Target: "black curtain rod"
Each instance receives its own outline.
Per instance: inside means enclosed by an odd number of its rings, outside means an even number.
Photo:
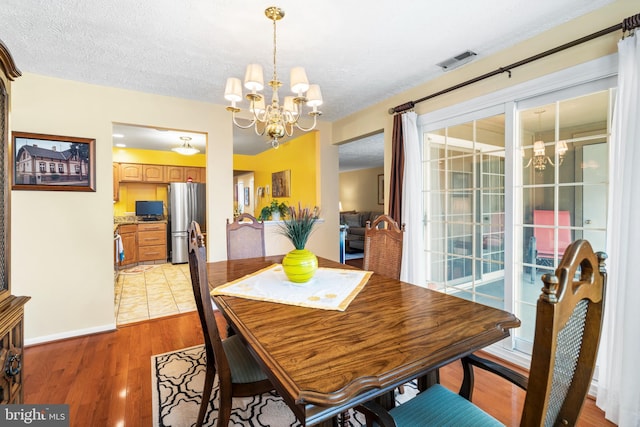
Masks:
[[[389,114],[401,113],[408,110],[412,109],[416,104],[453,91],[499,74],[508,73],[511,78],[511,70],[518,67],[540,59],[591,40],[618,30],[625,32],[640,27],[640,13],[627,18],[621,23],[610,27],[543,52],[479,76],[426,96],[414,101],[410,101],[401,105],[388,109]]]

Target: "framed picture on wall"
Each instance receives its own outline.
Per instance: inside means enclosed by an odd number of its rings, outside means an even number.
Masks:
[[[13,151],[14,155],[12,169],[12,190],[42,190],[95,192],[95,139],[76,137],[59,136],[22,132],[12,132]]]
[[[291,183],[290,170],[283,171],[272,173],[272,197],[290,197],[290,189]]]
[[[245,187],[244,190],[244,204],[245,206],[249,206],[250,204],[250,189],[247,187]]]
[[[384,175],[379,173],[378,178],[378,204],[380,205],[384,205]]]

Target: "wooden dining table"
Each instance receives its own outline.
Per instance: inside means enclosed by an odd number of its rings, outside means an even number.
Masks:
[[[451,362],[509,336],[509,330],[520,325],[519,319],[511,313],[433,290],[374,274],[344,311],[328,310],[255,300],[234,296],[214,295],[213,300],[230,325],[247,345],[275,387],[302,425],[329,425],[332,418],[361,403],[385,394],[408,381],[421,377]],[[283,256],[268,257],[207,263],[210,290],[282,261]],[[319,267],[347,269],[354,268],[319,257]]]

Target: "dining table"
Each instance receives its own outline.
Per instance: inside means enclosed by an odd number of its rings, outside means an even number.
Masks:
[[[512,313],[431,289],[368,272],[338,308],[330,309],[299,305],[262,298],[258,299],[224,293],[231,285],[242,289],[258,271],[275,275],[283,255],[256,258],[207,262],[208,281],[214,303],[232,328],[248,347],[280,395],[303,426],[331,425],[336,416],[370,399],[387,395],[397,387],[411,380],[425,377],[445,365],[508,337],[510,329],[520,326],[520,320]],[[357,280],[364,275],[361,270],[318,256],[320,270],[326,273],[346,275],[360,273]],[[292,284],[285,279],[278,286],[287,286],[295,292],[313,284]]]

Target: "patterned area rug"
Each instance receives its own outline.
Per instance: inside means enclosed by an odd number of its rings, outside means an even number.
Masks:
[[[138,274],[143,273],[150,270],[158,267],[158,265],[139,265],[137,266],[122,270],[118,273],[127,275],[132,274]]]
[[[159,355],[152,356],[151,364],[152,374],[153,415],[154,427],[186,427],[195,425],[200,404],[205,374],[206,358],[204,347],[200,345],[193,347]],[[277,393],[273,392],[250,398],[234,398],[229,426],[240,427],[250,426],[255,427],[295,427],[300,426],[293,414]],[[209,411],[204,421],[204,426],[215,426],[218,406],[218,387],[216,378],[209,406]],[[405,392],[401,395],[397,394],[397,402],[406,401],[417,393],[416,384],[410,383],[405,386]],[[349,427],[365,426],[364,416],[352,412]]]

